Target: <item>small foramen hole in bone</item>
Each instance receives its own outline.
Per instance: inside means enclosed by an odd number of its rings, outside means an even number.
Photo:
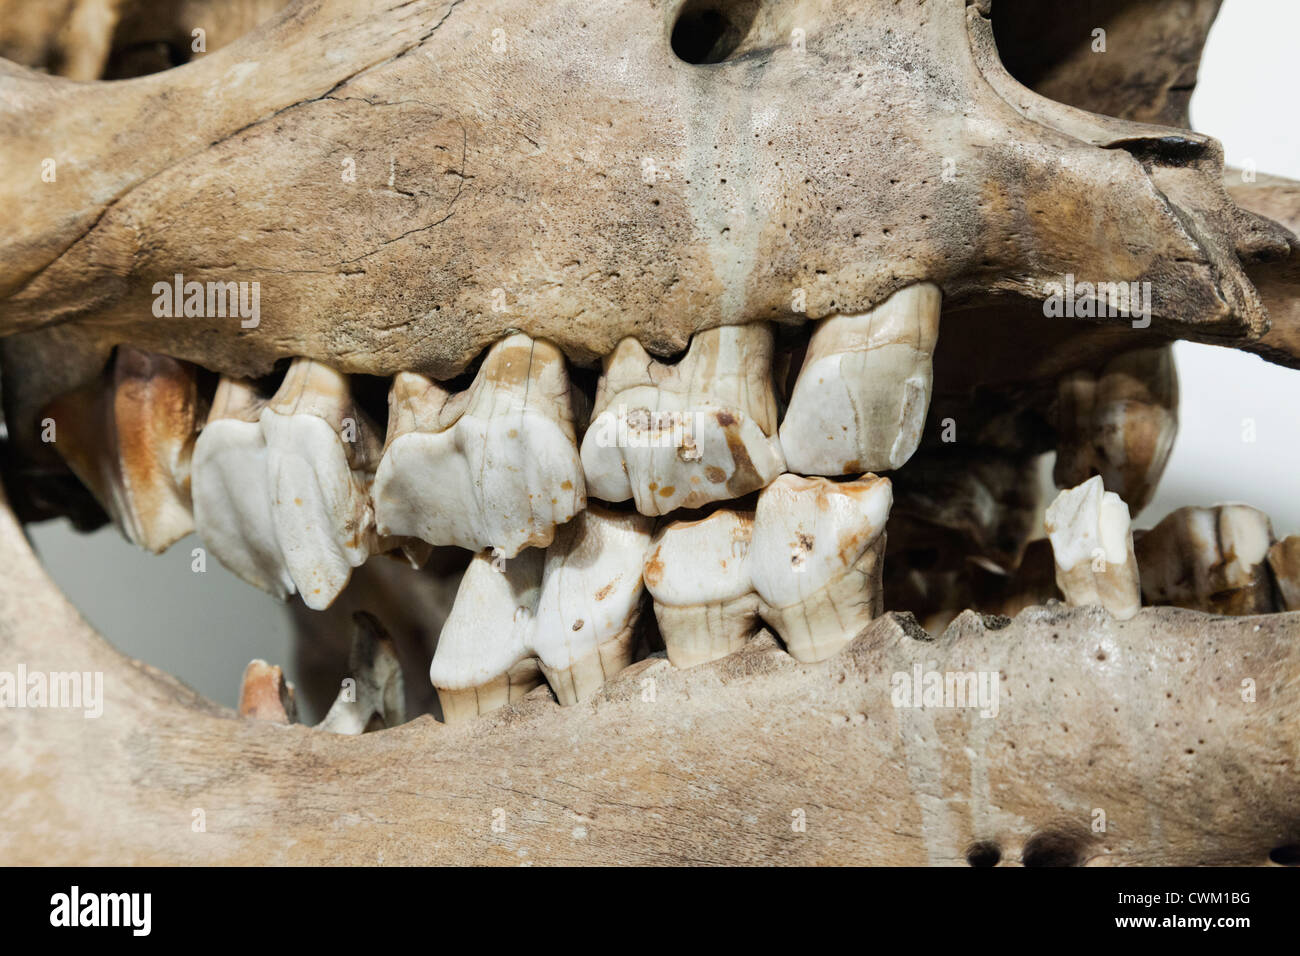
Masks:
[[[1026,843],[1022,852],[1022,864],[1026,867],[1070,867],[1082,865],[1084,857],[1084,838],[1071,832],[1052,830],[1037,833]]]
[[[1287,844],[1276,847],[1270,851],[1268,857],[1272,863],[1283,866],[1296,867],[1300,866],[1300,844]]]
[[[966,860],[971,867],[994,867],[1001,861],[1001,850],[996,843],[984,841],[971,845],[966,854]]]
[[[671,43],[673,52],[684,62],[696,65],[723,63],[737,49],[748,33],[758,9],[757,2],[742,0],[687,0],[672,30]]]

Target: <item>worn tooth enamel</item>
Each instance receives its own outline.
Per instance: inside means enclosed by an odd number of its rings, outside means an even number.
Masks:
[[[1152,529],[1138,537],[1135,544],[1144,601],[1152,605],[1170,605],[1226,615],[1266,614],[1276,610],[1267,558],[1273,539],[1269,517],[1256,509],[1242,504],[1225,504],[1212,507],[1183,507],[1169,514]]]
[[[747,559],[752,533],[754,513],[720,510],[698,521],[675,521],[657,531],[643,563],[645,584],[654,601],[654,610],[670,662],[679,667],[688,667],[723,657],[741,648],[757,628],[759,600],[750,578]]]
[[[316,610],[329,606],[348,581],[351,572],[378,548],[369,491],[381,447],[374,424],[352,400],[346,376],[310,358],[293,361],[280,388],[261,412],[260,422],[267,449],[267,464],[273,526],[285,564],[305,604]]]
[[[340,734],[353,735],[394,727],[405,721],[404,688],[401,667],[393,642],[383,627],[373,615],[363,612],[353,614],[355,629],[349,660],[349,672],[337,697],[324,718],[314,729]]]
[[[881,580],[886,524],[892,500],[890,480],[869,474],[848,483],[785,474],[766,488],[758,499],[749,554],[749,568],[763,618],[778,632],[792,656],[805,663],[829,658],[853,639],[883,609]]]
[[[1100,474],[1107,489],[1119,495],[1136,515],[1149,502],[1167,462],[1177,431],[1178,383],[1170,348],[1130,351],[1108,362],[1101,371],[1079,370],[1065,376],[1058,385],[1057,412],[1057,456],[1054,475],[1057,487],[1072,487]]]
[[[771,329],[765,322],[741,326],[727,326],[696,333],[685,356],[674,366],[654,361],[634,338],[624,339],[606,359],[593,410],[594,417],[582,443],[582,462],[590,495],[609,501],[634,500],[637,510],[646,515],[664,514],[678,508],[698,507],[712,501],[739,497],[765,486],[785,469],[777,431],[776,401],[771,376],[773,341]]]
[[[191,458],[198,428],[199,404],[194,366],[168,357],[121,346],[101,379],[52,401],[45,414],[55,422],[55,446],[77,477],[88,487],[129,541],[158,554],[194,529],[190,489]]]
[[[589,696],[633,660],[633,629],[639,615],[643,584],[643,558],[650,541],[652,520],[644,516],[591,506],[557,531],[554,543],[546,551],[543,577],[531,641],[547,680],[560,703],[569,705]]]
[[[531,648],[532,627],[541,585],[544,555],[539,549],[528,549],[508,561],[485,550],[474,557],[461,580],[452,608],[444,622],[430,669],[430,679],[438,694],[445,722],[452,723],[484,714],[516,701],[543,681]]]
[[[1097,604],[1120,620],[1129,620],[1141,609],[1141,594],[1128,506],[1115,492],[1105,491],[1101,476],[1095,476],[1078,486],[1061,492],[1046,510],[1045,527],[1052,546],[1056,568],[1056,580],[1068,603],[1078,606]]]
[[[1289,611],[1300,611],[1300,535],[1292,535],[1273,544],[1268,553],[1268,562],[1277,583],[1279,596],[1282,609]]]
[[[295,585],[282,557],[273,522],[266,445],[259,420],[267,399],[251,382],[223,377],[218,384],[210,413],[197,440],[193,457],[192,486],[195,527],[206,548],[242,580],[282,600],[295,592]]]
[[[942,294],[936,285],[922,283],[900,290],[876,308],[859,315],[837,315],[817,322],[780,431],[780,440],[789,470],[805,474],[831,476],[898,469],[910,458],[919,445],[929,405],[932,381],[932,358],[937,340]]]
[[[285,680],[281,667],[254,658],[247,666],[242,678],[238,709],[239,716],[285,724],[296,722],[296,703],[293,685]]]
[[[563,354],[552,345],[518,333],[494,345],[468,391],[453,396],[432,380],[409,372],[396,376],[390,393],[389,433],[373,490],[379,533],[413,536],[435,545],[454,545],[476,551],[492,546],[508,558],[528,547],[546,547],[558,526],[585,507],[585,487],[575,439],[571,392]]]

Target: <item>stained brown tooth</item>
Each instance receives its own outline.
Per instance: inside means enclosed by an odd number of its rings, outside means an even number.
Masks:
[[[296,722],[296,703],[293,685],[287,682],[280,667],[255,658],[247,666],[243,674],[238,708],[239,716],[285,724]]]
[[[1300,535],[1291,535],[1273,545],[1268,554],[1268,562],[1277,583],[1279,596],[1283,609],[1290,611],[1300,611]]]

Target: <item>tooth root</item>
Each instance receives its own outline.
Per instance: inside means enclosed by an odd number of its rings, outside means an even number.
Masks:
[[[1058,487],[1072,487],[1100,474],[1107,489],[1119,495],[1136,515],[1150,500],[1167,463],[1177,431],[1178,383],[1170,348],[1136,350],[1115,358],[1098,373],[1080,370],[1063,377],[1058,388],[1057,421],[1057,456],[1054,477]]]
[[[349,659],[349,675],[329,711],[315,729],[338,734],[355,735],[375,730],[395,727],[405,721],[404,687],[401,668],[393,642],[383,627],[374,616],[364,612],[357,612],[353,616],[356,627]]]
[[[1226,504],[1213,507],[1186,507],[1176,510],[1136,540],[1135,551],[1140,570],[1143,596],[1146,604],[1174,606],[1233,616],[1269,613],[1276,610],[1266,556],[1274,540],[1268,516],[1247,505]]]
[[[195,367],[171,358],[120,346],[110,368],[100,380],[54,400],[45,411],[55,421],[55,446],[79,479],[88,487],[130,541],[157,554],[194,529],[190,496],[190,468],[199,415]]]
[[[806,663],[833,656],[883,610],[881,578],[885,540],[884,530],[892,500],[890,480],[869,474],[849,483],[785,474],[758,496],[748,568],[759,598],[762,617],[777,631],[792,656]]]
[[[1080,606],[1096,604],[1104,608],[1119,620],[1128,620],[1137,614],[1141,607],[1138,566],[1134,551],[1128,506],[1115,492],[1105,491],[1101,476],[1095,476],[1078,486],[1061,492],[1046,511],[1045,526],[1053,549],[1057,583],[1069,604]]]
[[[645,556],[644,581],[654,601],[654,610],[670,661],[677,667],[690,667],[726,656],[740,649],[757,629],[759,601],[750,579],[748,560],[754,517],[752,512],[720,510],[699,521],[675,521],[660,529]]]
[[[239,716],[285,724],[296,722],[296,703],[293,685],[286,681],[281,668],[260,659],[255,659],[247,665],[242,678],[238,709]]]
[[[594,407],[595,417],[582,442],[582,462],[590,495],[609,501],[634,500],[638,512],[649,516],[741,496],[765,486],[785,469],[777,433],[776,401],[772,383],[773,337],[767,323],[741,326],[728,326],[696,333],[685,356],[675,366],[655,362],[634,339],[625,339],[606,360]]]
[[[451,610],[443,625],[430,669],[430,678],[442,706],[445,723],[452,723],[490,712],[516,700],[543,682],[529,643],[542,580],[543,552],[530,548],[512,559],[495,558],[486,550],[475,555],[462,578]]]
[[[557,531],[554,543],[546,552],[542,586],[533,628],[532,645],[539,658],[542,671],[560,703],[570,705],[595,693],[607,680],[631,663],[634,641],[633,629],[639,614],[643,583],[643,559],[650,540],[651,520],[643,515],[619,513],[593,505]]]
[[[549,344],[518,333],[492,346],[469,391],[453,397],[431,380],[408,372],[396,376],[390,396],[390,429],[373,490],[379,533],[414,536],[434,545],[454,545],[476,551],[493,546],[508,558],[528,547],[546,547],[553,538],[556,526],[569,520],[586,505],[585,486],[575,438],[570,386],[562,352]]]
[[[1273,545],[1268,553],[1268,562],[1277,583],[1282,609],[1289,611],[1300,611],[1300,535],[1291,535]]]
[[[353,570],[378,548],[369,491],[381,449],[374,424],[352,400],[345,375],[310,359],[296,359],[280,387],[259,417],[266,448],[273,528],[286,566],[306,606],[318,610],[329,606],[346,584]]]
[[[938,287],[928,282],[904,288],[867,314],[835,316],[819,321],[810,337],[808,349],[779,432],[788,468],[797,473],[831,476],[898,469],[913,455],[920,441],[930,401],[932,381],[932,359],[937,340],[942,296]]]

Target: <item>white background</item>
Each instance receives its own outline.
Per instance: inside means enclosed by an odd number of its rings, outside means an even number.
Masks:
[[[119,648],[175,675],[217,701],[234,706],[244,665],[256,656],[285,666],[292,679],[289,614],[278,602],[235,579],[213,559],[202,576],[190,571],[190,550],[199,543],[192,536],[156,558],[127,545],[110,527],[89,536],[76,535],[61,522],[31,527],[33,541],[58,583],[95,626]],[[1180,343],[1175,350],[1181,381],[1181,426],[1169,467],[1155,499],[1135,523],[1146,528],[1176,506],[1238,500],[1260,507],[1272,516],[1277,535],[1300,532],[1300,373],[1274,367],[1252,356],[1226,349]],[[1293,0],[1227,0],[1209,40],[1192,109],[1193,126],[1224,141],[1228,164],[1240,166],[1252,160],[1259,170],[1300,180],[1300,110],[1294,103],[1293,72],[1300,50],[1300,3]],[[1248,421],[1254,421],[1255,443],[1242,441]]]

